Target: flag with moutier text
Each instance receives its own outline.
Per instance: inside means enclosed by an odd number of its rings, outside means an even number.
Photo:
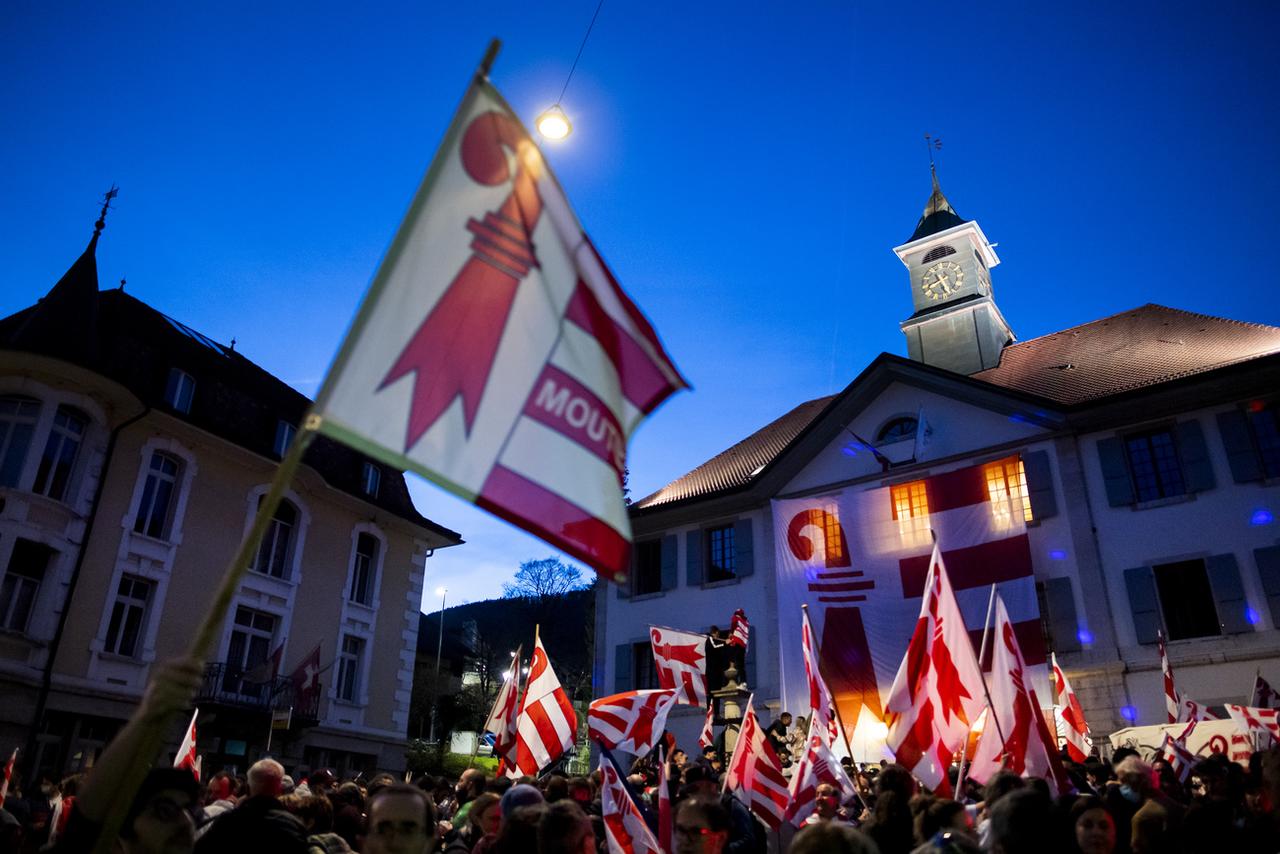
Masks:
[[[378,271],[314,406],[320,431],[395,466],[413,470],[492,513],[536,535],[615,581],[627,577],[631,532],[623,492],[627,440],[642,420],[672,393],[687,386],[646,318],[621,288],[583,230],[537,145],[496,89],[481,77],[471,86]]]

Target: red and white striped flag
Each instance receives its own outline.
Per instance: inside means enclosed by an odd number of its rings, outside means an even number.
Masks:
[[[833,699],[820,671],[817,645],[810,621],[807,608],[804,608],[802,620],[802,646],[812,719],[819,722],[818,730],[828,746],[835,744],[839,737],[839,729],[835,716],[835,709]]]
[[[748,702],[733,754],[726,771],[725,790],[739,794],[751,811],[773,830],[780,828],[789,799],[788,785],[779,759],[754,714],[753,695]]]
[[[1008,613],[1001,598],[996,596],[991,673],[987,683],[991,700],[986,721],[968,776],[983,784],[994,774],[1005,768],[1020,775],[1027,771],[1028,747],[1035,736],[1033,718],[1040,711],[1033,707],[1026,683],[1026,669]]]
[[[536,143],[486,76],[476,75],[376,275],[313,407],[320,431],[391,464],[414,471],[590,565],[603,576],[621,582],[629,569],[630,525],[622,489],[628,437],[663,400],[686,385],[646,318],[620,287],[581,227]]]
[[[7,795],[15,764],[19,749],[15,747],[3,768],[3,777],[0,781],[0,806],[2,806]]]
[[[651,627],[650,634],[659,686],[677,690],[678,703],[699,706],[707,706],[706,645],[707,639],[705,635],[662,627]]]
[[[927,575],[921,613],[885,705],[888,728],[886,743],[901,763],[940,797],[950,793],[947,771],[952,758],[967,741],[972,726],[984,708],[981,671],[942,560],[940,547],[935,544]]]
[[[1173,672],[1167,654],[1163,630],[1157,630],[1157,646],[1160,659],[1163,682],[1163,688],[1166,704],[1168,723],[1176,723],[1182,720],[1182,705],[1180,696],[1175,687]]]
[[[1185,783],[1189,776],[1193,767],[1200,759],[1185,747],[1185,743],[1178,739],[1174,739],[1170,734],[1165,733],[1161,747],[1160,753],[1176,775],[1180,783]]]
[[[199,769],[197,765],[197,755],[196,748],[198,707],[194,712],[186,732],[174,760],[173,768],[189,768],[199,781]]]
[[[713,728],[714,722],[714,706],[709,706],[707,712],[702,730],[699,737],[698,742],[700,746],[703,750],[713,745],[715,740]]]
[[[484,731],[492,733],[495,738],[493,750],[495,756],[500,758],[508,768],[514,766],[518,713],[519,675],[522,647],[518,647],[491,711],[483,726]]]
[[[663,732],[669,712],[676,703],[677,692],[673,689],[627,691],[592,701],[588,713],[588,736],[611,750],[621,750],[637,756],[647,755],[657,744]]]
[[[666,750],[663,755],[659,768],[658,795],[658,841],[663,854],[674,854],[673,840],[674,820],[670,794],[669,766],[670,762],[670,751]]]
[[[1207,708],[1185,696],[1180,695],[1179,718],[1177,722],[1187,722],[1194,723],[1206,720],[1217,720],[1216,715],[1212,714]]]
[[[1083,763],[1092,751],[1092,739],[1081,705],[1070,685],[1065,674],[1056,661],[1056,654],[1051,654],[1051,662],[1054,685],[1054,702],[1062,723],[1062,729],[1071,759],[1078,763]]]
[[[601,786],[601,813],[610,854],[662,854],[659,845],[627,790],[616,766],[602,754],[599,769],[602,775]]]
[[[575,743],[577,724],[576,714],[549,661],[539,637],[535,642],[527,685],[521,702],[517,725],[515,766],[509,774],[513,776],[534,776],[557,759]]]
[[[789,803],[784,815],[786,821],[797,827],[801,826],[816,807],[817,785],[824,783],[834,785],[842,791],[844,799],[856,795],[856,789],[828,744],[826,729],[815,715],[810,722],[806,752],[792,775],[789,788]]]
[[[1032,735],[1027,751],[1025,775],[1029,777],[1038,777],[1047,780],[1052,797],[1056,798],[1074,791],[1073,786],[1062,762],[1055,735],[1050,732],[1046,716],[1034,689],[1028,687],[1028,693],[1034,714]]]
[[[745,613],[744,609],[737,609],[732,616],[730,635],[728,642],[729,645],[739,646],[746,650],[749,642],[749,633],[750,625]]]
[[[1241,705],[1227,704],[1225,707],[1231,719],[1235,721],[1244,733],[1252,737],[1268,735],[1280,743],[1280,710],[1274,709],[1266,709]]]
[[[1249,705],[1258,708],[1277,708],[1278,695],[1258,671],[1255,678],[1255,682]]]

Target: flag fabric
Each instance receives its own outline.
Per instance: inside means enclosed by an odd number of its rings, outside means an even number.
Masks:
[[[1216,716],[1205,707],[1187,697],[1179,695],[1179,709],[1178,722],[1188,722],[1193,723],[1205,720],[1217,720]]]
[[[1256,675],[1253,691],[1248,705],[1254,707],[1268,709],[1277,707],[1278,696],[1265,679],[1264,680],[1259,671]]]
[[[663,854],[674,854],[673,840],[674,820],[670,794],[669,767],[671,750],[666,750],[659,765],[658,796],[658,835],[657,840]]]
[[[660,688],[677,689],[677,703],[706,707],[708,698],[706,668],[706,635],[656,626],[649,629],[658,680]]]
[[[733,753],[726,771],[725,789],[739,795],[753,813],[774,831],[781,826],[789,798],[788,783],[783,773],[780,761],[754,714],[753,695],[748,701]]]
[[[707,712],[702,730],[699,736],[698,743],[703,750],[714,745],[715,738],[713,729],[714,721],[714,706],[709,706]]]
[[[193,772],[196,780],[198,781],[202,779],[202,774],[203,756],[199,754],[196,758],[193,768]]]
[[[1251,737],[1268,735],[1280,743],[1280,710],[1237,705],[1227,703],[1226,709],[1231,719],[1235,721],[1242,731]]]
[[[1061,721],[1068,752],[1073,762],[1084,763],[1092,750],[1092,742],[1090,730],[1085,719],[1081,705],[1065,674],[1056,661],[1056,654],[1051,654],[1051,665],[1053,677],[1054,703]]]
[[[642,420],[672,393],[687,386],[648,321],[619,285],[582,229],[540,150],[497,90],[480,75],[469,89],[379,269],[313,406],[320,431],[391,464],[412,470],[579,559],[604,576],[622,582],[629,568],[630,528],[623,492],[627,440]]]
[[[1169,733],[1165,733],[1161,747],[1160,753],[1176,775],[1180,783],[1185,783],[1190,775],[1192,769],[1199,760],[1185,745],[1180,739],[1173,738]]]
[[[599,767],[601,774],[601,811],[608,848],[611,854],[662,854],[658,843],[628,791],[621,774],[615,763],[602,754]]]
[[[1027,753],[1025,774],[1029,777],[1037,777],[1047,780],[1051,794],[1054,798],[1073,792],[1074,788],[1066,772],[1057,744],[1055,736],[1050,732],[1046,718],[1034,689],[1027,689],[1033,711],[1033,731]]]
[[[806,607],[802,616],[802,647],[812,720],[819,721],[818,731],[828,746],[834,745],[839,737],[839,730],[835,715],[834,701],[821,674],[819,666],[818,649]]]
[[[611,750],[621,750],[636,756],[645,756],[658,744],[670,711],[676,703],[678,692],[674,689],[628,691],[591,701],[588,713],[588,736]]]
[[[870,489],[851,487],[818,495],[772,501],[779,638],[797,638],[801,633],[802,605],[807,605],[814,637],[818,642],[821,672],[850,736],[861,725],[884,719],[884,705],[903,657],[903,625],[913,625],[921,610],[936,532],[953,591],[977,647],[993,583],[1008,609],[1030,678],[1041,697],[1051,697],[1047,662],[1026,520],[1030,505],[1020,458],[1014,455],[985,464],[962,467],[911,482]],[[800,644],[781,645],[782,708],[801,709],[808,703],[808,680]]]
[[[1157,630],[1157,647],[1160,660],[1163,682],[1163,690],[1166,704],[1168,723],[1176,723],[1182,720],[1182,705],[1180,696],[1175,687],[1173,672],[1167,654],[1163,630]]]
[[[483,726],[483,730],[493,734],[495,738],[493,752],[510,767],[514,766],[518,712],[519,676],[522,647],[519,647],[513,657],[511,664],[491,711]]]
[[[321,671],[320,662],[321,650],[319,642],[314,648],[298,665],[291,674],[290,678],[293,685],[295,697],[295,705],[303,709],[310,708],[320,692],[319,675]]]
[[[198,707],[194,712],[174,760],[173,768],[189,768],[199,781],[199,768],[197,764],[197,754],[196,750]]]
[[[18,752],[18,748],[15,747],[3,768],[3,776],[0,782],[0,806],[2,806],[8,792]]]
[[[571,703],[549,662],[541,641],[536,639],[527,684],[520,706],[517,727],[515,768],[516,776],[525,775],[534,776],[561,756],[575,742],[577,719]]]
[[[742,647],[744,651],[747,649],[749,641],[749,633],[750,625],[745,613],[744,609],[737,609],[732,616],[730,636],[728,642],[729,645]]]
[[[242,681],[250,683],[266,683],[273,682],[278,674],[284,647],[283,641],[268,657],[254,667],[246,671],[242,676]]]
[[[917,462],[925,460],[930,446],[932,443],[933,429],[927,421],[922,406],[918,411],[914,442],[913,459]]]
[[[829,733],[815,715],[810,722],[806,751],[792,775],[789,787],[789,800],[783,819],[799,828],[816,807],[816,789],[819,784],[828,783],[840,789],[846,799],[856,794],[856,788],[833,753],[827,740]]]
[[[971,779],[985,784],[999,770],[1006,769],[1020,775],[1027,771],[1027,752],[1032,739],[1036,737],[1033,718],[1040,710],[1033,707],[1026,685],[1025,667],[1013,628],[1003,601],[996,596],[991,673],[987,683],[991,700],[979,743],[968,774]]]
[[[925,584],[926,591],[918,620],[886,702],[887,745],[901,763],[937,795],[945,797],[951,792],[947,772],[952,756],[966,744],[972,726],[984,708],[981,671],[944,565],[941,549],[935,544]]]

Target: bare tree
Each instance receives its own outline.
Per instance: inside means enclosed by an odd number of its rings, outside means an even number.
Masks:
[[[503,584],[503,593],[505,598],[516,598],[531,599],[540,601],[550,597],[560,596],[573,590],[585,588],[590,583],[584,579],[581,570],[554,557],[538,560],[529,560],[522,563],[514,576],[513,583]]]

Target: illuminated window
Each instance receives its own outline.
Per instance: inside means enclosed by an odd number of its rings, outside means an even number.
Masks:
[[[929,512],[927,494],[924,480],[891,486],[891,499],[894,519],[898,524],[900,536],[905,547],[929,542]]]
[[[839,521],[838,508],[834,505],[829,505],[822,515],[822,520],[826,561],[829,566],[846,565],[845,542],[842,529]]]
[[[985,466],[984,473],[994,520],[998,528],[1006,528],[1012,525],[1017,513],[1021,513],[1024,522],[1031,522],[1033,519],[1024,466],[1020,458],[1001,461]]]

